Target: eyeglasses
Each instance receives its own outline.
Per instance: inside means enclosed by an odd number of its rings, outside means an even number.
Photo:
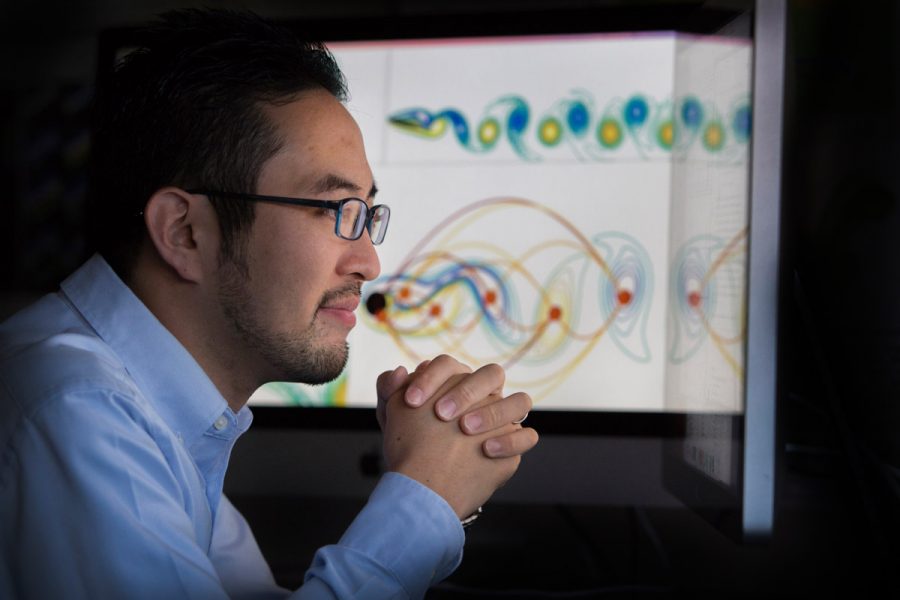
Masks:
[[[386,205],[376,205],[369,207],[366,202],[358,198],[347,198],[337,201],[316,200],[219,191],[204,189],[190,189],[187,193],[273,203],[321,208],[336,212],[335,233],[339,238],[352,241],[360,238],[364,230],[368,231],[373,245],[379,245],[384,239],[390,219],[390,208]]]

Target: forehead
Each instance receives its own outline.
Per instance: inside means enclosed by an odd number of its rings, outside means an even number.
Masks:
[[[355,187],[366,194],[373,184],[372,175],[366,158],[362,136],[358,125],[343,105],[326,90],[318,89],[302,93],[289,103],[265,106],[264,111],[276,130],[280,148],[262,167],[258,184],[259,193],[286,194],[310,193],[326,178],[344,180],[348,184],[342,187],[349,189]]]

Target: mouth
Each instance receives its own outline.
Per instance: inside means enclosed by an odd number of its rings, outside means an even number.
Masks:
[[[360,300],[359,296],[350,296],[346,297],[335,299],[324,302],[320,305],[320,309],[335,310],[342,310],[352,312],[356,310],[360,304]]]
[[[327,300],[322,303],[317,311],[318,315],[337,322],[351,329],[356,323],[356,318],[354,311],[359,307],[360,299],[358,295],[352,295]]]

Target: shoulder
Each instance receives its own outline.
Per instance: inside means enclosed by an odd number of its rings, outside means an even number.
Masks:
[[[0,447],[4,446],[24,422],[46,420],[41,415],[48,412],[56,416],[56,422],[65,414],[65,419],[54,423],[54,429],[61,429],[85,420],[98,411],[108,411],[113,404],[124,421],[143,421],[143,398],[122,363],[111,349],[89,329],[76,323],[66,323],[54,332],[34,328],[20,329],[18,335],[8,335],[7,322],[4,326],[3,344],[0,353]]]
[[[166,482],[166,487],[173,496],[180,494],[173,467],[179,464],[179,442],[152,409],[123,366],[99,338],[82,333],[66,332],[57,334],[23,348],[0,361],[0,489],[16,479],[24,472],[36,470],[51,478],[54,467],[65,471],[65,478],[86,482],[115,482],[152,473],[153,481]]]
[[[0,359],[0,383],[6,397],[4,404],[13,403],[24,413],[31,414],[53,398],[68,393],[82,394],[102,390],[130,395],[136,395],[137,391],[125,368],[108,346],[96,336],[75,330],[57,333],[35,342],[18,348],[14,353]]]

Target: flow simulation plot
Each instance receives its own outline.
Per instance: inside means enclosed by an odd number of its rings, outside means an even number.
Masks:
[[[335,50],[353,93],[346,107],[358,121],[380,193],[393,212],[388,240],[378,247],[382,276],[364,285],[358,324],[348,335],[349,361],[339,381],[319,387],[277,383],[267,387],[272,402],[324,405],[374,406],[377,375],[400,364],[408,368],[444,352],[475,368],[493,361],[506,367],[506,389],[527,391],[541,407],[555,410],[698,411],[736,412],[742,410],[745,236],[752,111],[750,78],[751,46],[740,41],[660,32],[634,35],[447,40],[397,44],[348,44]]]
[[[576,224],[579,215],[564,215],[544,205],[523,198],[495,198],[472,203],[447,216],[415,245],[396,270],[364,287],[365,325],[390,338],[413,362],[433,357],[436,353],[449,353],[470,364],[500,363],[507,369],[507,384],[528,391],[537,402],[570,375],[601,342],[612,343],[627,360],[643,363],[651,360],[646,323],[653,293],[653,267],[647,254],[637,239],[620,232],[583,233]]]
[[[743,378],[742,345],[745,339],[746,307],[745,293],[747,230],[743,229],[730,240],[711,235],[696,236],[682,245],[673,262],[670,290],[670,305],[669,360],[676,365],[684,363],[693,358],[704,344],[711,344],[737,378]]]
[[[520,160],[529,161],[567,157],[579,161],[594,161],[612,159],[627,153],[644,159],[660,156],[683,156],[695,146],[709,159],[725,162],[745,161],[752,120],[749,99],[745,96],[736,97],[725,109],[695,95],[657,100],[646,94],[636,93],[609,99],[602,108],[598,108],[593,95],[585,89],[577,89],[553,103],[533,119],[531,104],[522,95],[508,94],[489,102],[480,117],[470,118],[459,109],[451,107],[436,109],[419,106],[392,111],[386,120],[393,129],[420,139],[423,143],[449,137],[454,138],[459,147],[473,154],[488,154],[502,142],[506,143]]]

